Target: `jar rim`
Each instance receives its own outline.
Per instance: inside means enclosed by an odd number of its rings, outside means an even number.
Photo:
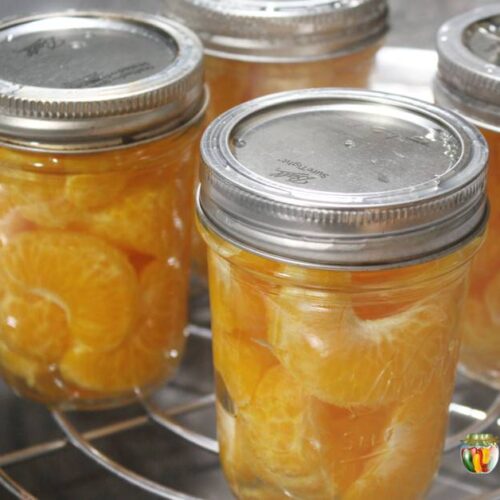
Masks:
[[[7,68],[0,83],[0,136],[2,142],[37,150],[94,150],[134,143],[178,129],[195,117],[204,106],[206,99],[203,77],[203,49],[200,41],[188,28],[159,16],[135,12],[117,13],[102,11],[71,11],[60,13],[43,14],[6,21],[0,27],[0,50]],[[119,58],[113,57],[125,48],[125,55]]]
[[[286,261],[328,268],[393,267],[429,259],[455,250],[482,232],[488,215],[485,189],[488,146],[479,131],[455,114],[418,100],[376,92],[345,89],[309,89],[270,95],[236,107],[216,119],[206,130],[202,140],[201,186],[198,195],[198,214],[211,228],[242,248]],[[384,165],[386,176],[383,190],[374,185],[373,174],[379,172],[379,165]],[[437,136],[430,144],[411,135],[420,130]],[[356,129],[358,146],[343,137]],[[382,112],[387,135],[377,136]],[[298,161],[284,160],[280,156],[283,151],[295,154]],[[390,140],[384,150],[380,143],[388,137],[396,140],[397,148]],[[393,147],[401,157],[395,161]]]
[[[489,23],[495,30],[500,29],[500,4],[495,4],[477,8],[452,18],[443,24],[440,28],[437,35],[436,44],[439,60],[438,65],[438,71],[434,85],[437,102],[462,114],[478,126],[500,133],[500,102],[498,98],[500,91],[500,67],[488,52],[493,45],[487,38],[489,29],[484,26]]]
[[[168,14],[187,25],[199,35],[204,44],[206,54],[216,57],[249,62],[270,63],[294,63],[336,58],[356,52],[376,43],[388,30],[388,7],[387,0],[338,0],[333,2],[326,0],[292,0],[276,2],[265,0],[237,0],[222,2],[218,0],[179,0],[169,5]]]

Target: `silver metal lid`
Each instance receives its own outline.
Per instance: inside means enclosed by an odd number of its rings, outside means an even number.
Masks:
[[[139,141],[175,129],[193,118],[204,105],[203,67],[203,50],[198,38],[187,28],[158,16],[142,14],[114,14],[107,12],[70,12],[62,14],[52,14],[14,20],[0,26],[0,141],[40,149],[54,148],[67,150],[108,147]]]
[[[232,109],[214,121],[205,132],[202,142],[201,188],[198,194],[198,212],[204,224],[237,246],[274,259],[327,268],[394,267],[433,258],[456,249],[484,229],[487,212],[485,185],[488,150],[485,140],[475,127],[453,113],[417,100],[378,92],[332,89],[312,89],[275,94],[254,100]]]
[[[443,25],[438,32],[437,43],[439,58],[439,70],[435,85],[436,101],[465,115],[479,126],[500,131],[500,3],[477,8],[454,18]]]
[[[194,30],[203,41],[207,52],[212,55],[234,59],[278,62],[330,58],[356,51],[375,42],[386,32],[388,23],[388,11],[387,0],[188,0],[165,0],[167,4],[165,12],[176,17]]]

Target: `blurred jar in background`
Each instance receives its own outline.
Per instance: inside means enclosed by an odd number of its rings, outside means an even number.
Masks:
[[[176,17],[196,32],[204,42],[206,58],[206,78],[211,90],[211,101],[207,115],[210,121],[228,109],[248,100],[270,93],[296,89],[318,87],[366,87],[371,68],[377,51],[388,24],[388,9],[386,0],[327,0],[279,1],[258,0],[251,2],[240,0],[174,0],[167,3],[166,15]],[[193,236],[194,273],[200,277],[206,276],[206,247],[196,232]]]
[[[210,125],[202,140],[201,186],[197,206],[200,229],[209,246],[209,254],[214,364],[216,373],[218,434],[224,471],[237,498],[342,498],[353,500],[371,498],[422,498],[435,473],[441,456],[460,343],[459,324],[465,296],[469,264],[481,242],[487,217],[485,185],[487,146],[477,129],[450,112],[412,99],[364,91],[329,89],[313,89],[271,95],[233,108]]]
[[[500,385],[500,68],[499,64],[500,44],[500,6],[497,4],[474,10],[453,19],[442,26],[438,34],[439,72],[435,84],[435,96],[436,102],[461,114],[480,127],[489,144],[490,152],[490,163],[488,175],[488,188],[491,212],[487,240],[474,262],[471,278],[471,290],[464,322],[464,334],[461,361],[462,365],[468,374],[499,389]]]
[[[184,348],[193,186],[201,122],[206,104],[202,71],[203,47],[189,29],[156,16],[101,13],[54,14],[13,21],[0,27],[0,56],[2,63],[0,94],[0,365],[3,377],[18,393],[41,402],[65,408],[89,409],[123,404],[164,382],[175,370]]]

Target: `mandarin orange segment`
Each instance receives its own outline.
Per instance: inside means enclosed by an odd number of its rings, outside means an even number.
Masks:
[[[231,310],[233,315],[233,320],[232,329],[246,336],[254,341],[260,341],[264,345],[267,341],[267,327],[268,323],[267,302],[267,296],[268,288],[263,282],[259,280],[251,274],[232,268],[234,278],[231,280],[231,296],[233,297]],[[230,297],[226,297],[226,305],[229,298]]]
[[[358,479],[372,456],[385,442],[387,429],[394,414],[395,405],[374,409],[363,409],[355,411],[339,408],[311,398],[310,409],[310,417],[311,425],[316,429],[318,442],[321,443],[321,457],[331,475],[333,481],[341,496]]]
[[[276,359],[268,348],[254,340],[221,331],[214,331],[213,352],[215,368],[224,383],[225,387],[237,409],[243,408],[250,404],[255,393],[258,383],[269,368],[277,363]]]
[[[128,188],[110,204],[104,207],[89,212],[83,226],[90,232],[105,239],[118,246],[128,250],[155,257],[164,257],[169,247],[173,242],[173,211],[174,188],[171,183],[160,178],[142,182],[138,182]]]
[[[178,269],[161,260],[154,260],[144,268],[140,276],[140,296],[139,300],[140,306],[138,321],[139,328],[138,340],[146,350],[163,349],[179,349],[183,343],[184,335],[184,329],[187,319],[187,285]]]
[[[217,412],[218,439],[220,446],[220,460],[227,480],[237,498],[248,500],[282,500],[284,496],[281,487],[273,485],[261,479],[261,472],[251,451],[249,439],[241,423],[218,405]]]
[[[124,189],[127,183],[127,176],[122,172],[105,172],[98,174],[81,174],[69,176],[66,181],[64,194],[67,200],[80,209],[84,210],[98,208],[106,205],[112,202]]]
[[[217,419],[217,436],[220,447],[221,461],[225,475],[230,485],[239,498],[252,498],[251,489],[259,484],[258,475],[252,455],[250,451],[250,446],[243,427],[240,423],[237,417],[227,412],[221,404],[217,401],[216,405]]]
[[[385,432],[385,439],[370,455],[361,475],[344,494],[342,498],[346,500],[363,500],[367,498],[380,498],[410,500],[422,497],[431,481],[437,469],[441,455],[447,419],[447,409],[452,383],[447,377],[434,376],[426,389],[399,404]]]
[[[145,349],[140,335],[134,335],[113,351],[99,352],[82,345],[78,345],[66,352],[60,363],[59,368],[62,376],[66,381],[85,389],[97,391],[104,393],[111,393],[130,390],[136,388],[141,388],[159,381],[173,369],[172,365],[167,363],[168,357],[162,349]]]
[[[74,223],[79,222],[82,216],[81,212],[64,197],[65,177],[54,175],[43,179],[35,174],[26,175],[22,178],[2,176],[0,181],[3,185],[11,204],[25,219],[43,228],[54,229],[62,229]]]
[[[241,418],[248,434],[250,448],[254,454],[257,466],[261,468],[263,479],[287,492],[287,496],[305,498],[331,498],[335,492],[328,474],[323,468],[314,430],[310,424],[308,409],[309,397],[302,388],[287,372],[282,366],[278,365],[269,369],[258,385],[253,403],[242,412]]]
[[[174,370],[177,365],[183,343],[186,311],[183,288],[178,270],[159,260],[154,260],[142,270],[139,282],[139,307],[136,320],[130,334],[116,349],[106,352],[97,352],[93,349],[82,346],[76,346],[67,352],[60,364],[60,371],[65,380],[85,389],[108,393],[123,391],[146,386],[157,382]]]
[[[0,269],[4,297],[14,297],[19,318],[29,318],[33,295],[53,305],[63,312],[73,341],[94,350],[109,350],[121,343],[129,332],[136,312],[137,282],[135,272],[123,254],[99,239],[84,234],[44,230],[21,233],[0,251]],[[60,316],[55,327],[60,325]]]
[[[360,320],[344,298],[332,293],[285,287],[276,301],[269,333],[269,340],[277,357],[293,376],[302,383],[305,389],[322,401],[342,407],[386,405],[419,391],[428,383],[429,375],[440,368],[447,353],[449,338],[455,319],[448,314],[445,303],[435,299],[420,303],[399,314],[375,320]]]
[[[34,294],[28,293],[21,293],[16,290],[15,294],[8,293],[1,298],[0,305],[0,339],[12,350],[22,355],[29,356],[46,364],[50,364],[58,361],[70,343],[70,336],[67,319],[64,311],[56,303]]]
[[[231,308],[227,307],[227,300],[229,296],[234,297],[230,294],[231,290],[231,265],[229,261],[210,250],[208,255],[210,291],[210,303],[212,315],[212,330],[224,329],[231,330],[234,323],[234,318]]]
[[[228,260],[211,252],[209,258],[211,270],[210,275],[210,290],[213,328],[217,330],[219,327],[228,332],[232,331],[254,340],[261,340],[265,343],[267,336],[267,326],[268,322],[266,293],[271,289],[264,281],[253,274],[231,264]],[[227,307],[230,302],[231,307]]]

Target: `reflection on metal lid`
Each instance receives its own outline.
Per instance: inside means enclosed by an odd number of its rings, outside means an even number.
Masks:
[[[452,19],[441,27],[438,34],[437,45],[439,56],[439,74],[436,83],[436,98],[439,103],[461,112],[480,126],[500,130],[500,3],[473,10]]]
[[[159,17],[142,14],[121,15],[95,12],[73,12],[20,19],[0,26],[0,57],[2,61],[2,77],[0,84],[0,134],[5,142],[30,144],[38,143],[43,147],[88,147],[110,143],[119,143],[139,135],[147,135],[160,127],[172,129],[193,116],[200,107],[203,97],[202,52],[201,45],[194,34],[184,27]]]
[[[479,132],[455,115],[416,100],[373,92],[327,89],[311,89],[267,96],[237,107],[222,116],[209,127],[202,142],[203,161],[200,206],[202,217],[219,232],[241,246],[282,259],[322,266],[392,266],[425,259],[459,246],[484,223],[486,204],[484,189],[487,148]]]
[[[166,14],[175,16],[195,31],[202,39],[209,54],[234,59],[282,62],[333,57],[356,51],[375,42],[386,32],[388,20],[388,11],[387,0],[273,0],[166,0]]]

